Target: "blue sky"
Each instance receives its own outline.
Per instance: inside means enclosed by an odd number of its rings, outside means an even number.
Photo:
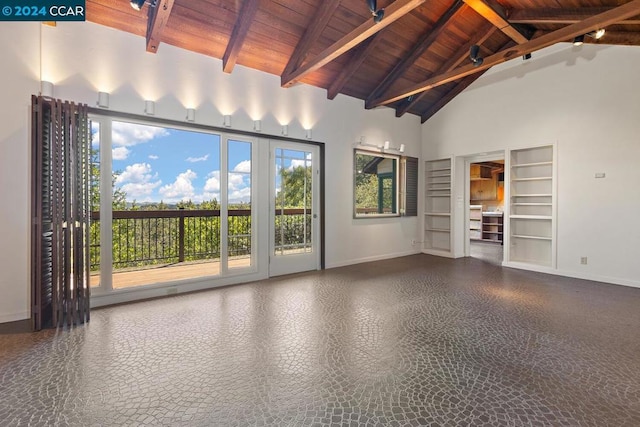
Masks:
[[[119,172],[116,185],[127,193],[127,201],[135,200],[140,203],[163,201],[167,203],[190,200],[200,202],[214,198],[220,201],[220,135],[112,121],[112,146],[113,170]],[[239,141],[231,141],[229,145],[229,203],[250,202],[251,144]]]

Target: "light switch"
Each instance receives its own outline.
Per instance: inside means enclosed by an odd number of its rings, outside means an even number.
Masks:
[[[595,178],[605,178],[606,174],[604,173],[595,173]]]

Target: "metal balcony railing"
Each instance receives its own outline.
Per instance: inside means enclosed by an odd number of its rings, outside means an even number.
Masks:
[[[118,270],[194,261],[219,259],[221,250],[220,233],[220,210],[126,210],[112,212],[112,242],[113,268]],[[277,230],[275,243],[276,249],[304,249],[310,246],[311,236],[311,214],[309,210],[301,209],[281,209],[276,211],[275,224]],[[251,209],[246,209],[228,210],[228,232],[227,253],[229,257],[249,256],[251,252]],[[100,269],[101,258],[100,249],[100,215],[95,210],[92,214],[90,248],[91,270],[96,271]]]

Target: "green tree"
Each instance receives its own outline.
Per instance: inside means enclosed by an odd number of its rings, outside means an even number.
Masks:
[[[290,169],[284,168],[280,169],[281,189],[276,196],[276,206],[288,208],[311,208],[311,199],[312,167],[298,166]]]

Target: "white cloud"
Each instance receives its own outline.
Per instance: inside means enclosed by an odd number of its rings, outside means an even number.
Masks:
[[[159,156],[151,154],[147,157],[150,158],[148,159],[155,160],[159,159]]]
[[[236,190],[246,186],[245,182],[244,181],[245,175],[243,174],[234,173],[230,173],[228,177],[228,184],[229,190]]]
[[[245,202],[247,203],[251,201],[251,191],[250,187],[245,187],[240,189],[229,192],[228,197],[229,203],[234,203]]]
[[[159,189],[159,193],[162,195],[164,200],[168,202],[175,202],[185,200],[198,200],[199,198],[195,198],[195,190],[192,181],[197,178],[197,174],[189,169],[188,170],[178,175],[173,183],[164,186]]]
[[[145,143],[156,138],[169,135],[169,131],[164,128],[138,124],[133,123],[119,122],[114,121],[112,125],[112,142],[113,146],[131,146],[142,143]]]
[[[236,172],[247,173],[251,172],[251,160],[244,160],[237,164],[233,170],[233,172]]]
[[[128,200],[139,199],[151,195],[154,190],[161,185],[162,181],[158,179],[157,174],[153,174],[151,166],[146,163],[135,163],[137,164],[128,165],[123,172],[119,174],[116,180],[116,184],[125,192]]]
[[[189,157],[185,160],[188,162],[189,162],[193,163],[206,161],[209,157],[209,154],[207,154],[201,157]]]
[[[312,163],[307,160],[299,159],[293,159],[289,168],[287,169],[292,170],[298,167],[304,167],[312,165],[310,164]]]
[[[130,150],[127,148],[123,146],[119,147],[117,147],[112,149],[112,156],[113,160],[123,160],[127,159],[128,155],[130,154]]]

